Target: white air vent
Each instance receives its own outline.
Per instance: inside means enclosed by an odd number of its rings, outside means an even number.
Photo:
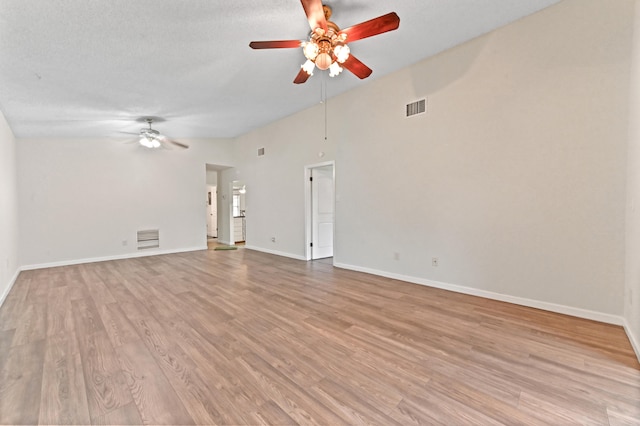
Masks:
[[[146,249],[151,248],[159,248],[159,230],[143,230],[137,232],[137,244],[138,250]]]
[[[257,151],[257,155],[259,156],[263,156],[265,153],[265,148],[259,148]]]
[[[419,114],[425,113],[426,111],[426,99],[423,99],[406,105],[406,117],[410,117]]]

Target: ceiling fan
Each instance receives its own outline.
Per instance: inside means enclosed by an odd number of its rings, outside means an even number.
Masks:
[[[304,9],[311,28],[311,33],[308,40],[251,41],[250,47],[254,49],[295,48],[301,47],[307,60],[302,66],[293,83],[298,84],[305,83],[312,74],[315,67],[321,70],[328,70],[331,77],[338,75],[345,68],[361,79],[367,78],[373,71],[351,54],[350,50],[346,43],[359,40],[397,29],[401,20],[395,12],[389,13],[342,30],[334,23],[330,19],[332,12],[330,7],[322,4],[320,0],[300,0]]]
[[[152,149],[159,148],[165,144],[169,143],[185,149],[190,148],[186,144],[169,139],[156,130],[152,128],[153,118],[144,118],[144,121],[148,124],[148,128],[141,128],[139,135],[140,139],[139,140],[140,145]]]

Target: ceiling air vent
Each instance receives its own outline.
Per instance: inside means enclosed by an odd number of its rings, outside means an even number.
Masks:
[[[257,151],[257,155],[259,156],[263,156],[265,153],[265,148],[263,147],[264,148],[259,148]]]
[[[159,248],[159,230],[143,230],[137,232],[137,246],[138,250],[153,248]]]
[[[426,99],[422,99],[420,100],[406,105],[406,117],[410,117],[419,114],[425,113],[426,111]]]

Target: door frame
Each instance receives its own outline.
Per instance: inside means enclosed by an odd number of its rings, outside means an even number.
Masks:
[[[332,166],[333,175],[332,178],[334,198],[333,200],[334,206],[334,254],[335,252],[335,223],[336,217],[335,213],[336,197],[336,191],[335,193],[336,186],[335,181],[336,171],[335,160],[328,161],[304,166],[305,212],[305,259],[308,261],[312,260],[312,251],[310,246],[312,239],[312,198],[310,181],[312,170],[321,167]]]

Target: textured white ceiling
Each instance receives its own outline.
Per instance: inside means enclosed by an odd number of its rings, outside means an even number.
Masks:
[[[166,121],[153,126],[172,138],[207,137],[233,137],[311,106],[320,100],[322,79],[326,80],[328,96],[333,96],[404,67],[553,4],[560,0],[326,0],[333,9],[332,20],[344,28],[393,11],[401,17],[399,30],[349,44],[353,54],[374,70],[372,76],[362,81],[346,71],[336,78],[323,77],[319,71],[304,85],[294,85],[292,81],[304,59],[300,49],[252,50],[247,45],[253,40],[305,39],[310,29],[299,0],[0,0],[0,106],[16,137],[123,137],[122,132],[137,132],[141,124],[135,121],[143,116],[158,116]]]

